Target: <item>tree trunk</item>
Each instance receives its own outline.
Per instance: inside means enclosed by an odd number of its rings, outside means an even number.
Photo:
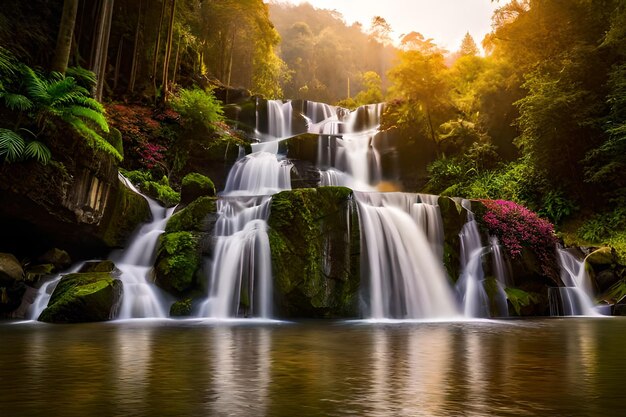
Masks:
[[[51,70],[59,72],[64,74],[67,68],[70,54],[74,29],[78,7],[78,0],[64,0],[64,4],[56,45],[54,56],[52,61]]]
[[[132,94],[135,88],[137,68],[138,54],[138,48],[140,36],[141,19],[142,7],[143,0],[140,0],[139,3],[138,17],[137,22],[134,42],[132,59],[129,86],[129,90]]]
[[[101,17],[102,21],[102,30],[99,34],[98,44],[98,48],[97,66],[94,71],[96,73],[97,81],[94,97],[101,102],[102,99],[103,89],[105,81],[107,60],[108,52],[109,38],[111,26],[114,0],[104,0],[103,4]]]
[[[171,0],[171,10],[169,22],[165,56],[164,60],[162,82],[163,87],[162,96],[162,100],[164,103],[167,101],[168,85],[168,73],[172,47],[173,42],[173,38],[174,20],[175,14],[176,0]]]
[[[227,72],[226,86],[230,87],[231,81],[232,70],[234,50],[236,37],[236,32],[234,29],[233,32],[231,42],[231,46],[230,50],[228,67]],[[230,88],[227,88],[226,88],[226,92],[225,103],[228,103],[229,99],[229,94]]]
[[[160,18],[159,23],[155,48],[153,56],[152,75],[153,88],[154,92],[155,101],[156,101],[157,91],[156,76],[157,70],[158,56],[160,47],[162,26],[165,14],[166,6],[166,0],[162,0],[162,5]]]
[[[118,45],[118,49],[116,59],[114,75],[113,90],[116,90],[117,88],[119,78],[121,62],[122,58],[123,42],[123,37],[121,37]]]
[[[176,53],[174,67],[172,79],[172,83],[174,84],[176,83],[176,79],[177,71],[179,63],[180,46],[182,39],[182,30],[179,36],[179,40],[178,40]]]

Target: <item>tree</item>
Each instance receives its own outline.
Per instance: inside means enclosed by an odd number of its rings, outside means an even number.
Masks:
[[[459,52],[460,56],[477,56],[480,52],[472,36],[467,32],[462,41],[461,46]]]
[[[391,25],[384,18],[380,16],[376,16],[372,18],[369,32],[372,39],[381,44],[390,44],[391,42],[390,34],[392,31]]]
[[[52,61],[51,70],[61,73],[65,73],[68,65],[77,13],[79,0],[64,0],[63,11],[59,28],[54,56]]]

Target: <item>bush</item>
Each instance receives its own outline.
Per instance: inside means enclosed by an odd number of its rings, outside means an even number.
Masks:
[[[553,225],[549,222],[541,218],[535,213],[514,202],[501,200],[481,200],[486,209],[482,217],[482,222],[490,234],[497,237],[511,258],[514,259],[520,256],[523,248],[529,249],[536,255],[540,262],[544,273],[551,275],[555,254],[556,238]]]
[[[179,95],[171,101],[171,106],[176,112],[180,114],[184,123],[188,123],[194,126],[202,126],[208,131],[212,131],[214,123],[223,121],[224,119],[222,106],[220,101],[215,98],[212,90],[202,90],[197,87],[192,89],[181,89]]]

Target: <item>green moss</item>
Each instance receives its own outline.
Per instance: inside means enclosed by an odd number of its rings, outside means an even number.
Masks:
[[[128,237],[139,224],[148,220],[151,216],[149,207],[147,201],[141,196],[120,184],[114,194],[109,197],[115,201],[110,205],[113,208],[101,222],[102,231],[102,238],[105,244],[110,247],[118,247],[123,245]]]
[[[143,192],[147,195],[156,200],[160,202],[167,207],[171,207],[174,206],[180,202],[180,194],[171,188],[167,182],[162,180],[158,182],[152,181],[146,181],[141,183],[140,187]]]
[[[122,134],[118,129],[114,128],[110,128],[110,133],[106,134],[105,138],[123,159],[124,154],[123,145]]]
[[[183,231],[181,232],[167,233],[161,236],[156,265],[155,264],[157,278],[156,281],[159,286],[169,291],[177,293],[181,293],[190,289],[193,285],[196,272],[199,268],[201,259],[198,249],[199,239],[193,233]]]
[[[166,232],[195,231],[201,232],[205,230],[205,221],[207,216],[217,211],[216,204],[216,198],[212,197],[200,197],[179,212],[173,215],[168,222],[166,228]]]
[[[351,190],[344,187],[322,187],[317,189],[301,189],[281,192],[273,197],[268,221],[275,289],[279,299],[279,309],[282,315],[287,317],[356,316],[358,308],[358,289],[360,281],[358,262],[358,248],[355,254],[354,243],[359,241],[356,217],[351,205]]]
[[[112,261],[108,260],[102,261],[94,261],[86,262],[81,268],[79,272],[83,273],[92,272],[104,272],[109,273],[115,271],[115,265]]]
[[[524,307],[528,307],[534,304],[541,302],[541,298],[536,294],[531,293],[515,288],[506,288],[505,291],[509,302],[512,306],[517,316],[522,316],[522,310]]]
[[[170,309],[170,314],[169,312],[170,317],[186,317],[191,315],[192,311],[192,301],[189,297],[188,299],[178,301],[173,304]]]
[[[185,196],[191,196],[187,201],[191,201],[201,196],[216,196],[216,190],[214,185],[210,178],[198,173],[190,173],[185,176],[182,181],[182,186],[181,193],[185,202]]]
[[[103,321],[115,318],[121,301],[122,287],[121,281],[115,279],[108,273],[78,273],[65,275],[58,284],[53,293],[47,308],[43,311],[38,320],[47,322],[62,323],[68,323],[98,321]]]

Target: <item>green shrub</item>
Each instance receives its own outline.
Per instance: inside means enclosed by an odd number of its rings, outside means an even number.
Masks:
[[[195,126],[202,126],[209,131],[213,131],[213,124],[224,120],[222,105],[220,101],[216,99],[211,89],[206,91],[196,88],[192,89],[181,89],[179,95],[171,101],[171,107],[181,115],[184,123],[188,123]]]

